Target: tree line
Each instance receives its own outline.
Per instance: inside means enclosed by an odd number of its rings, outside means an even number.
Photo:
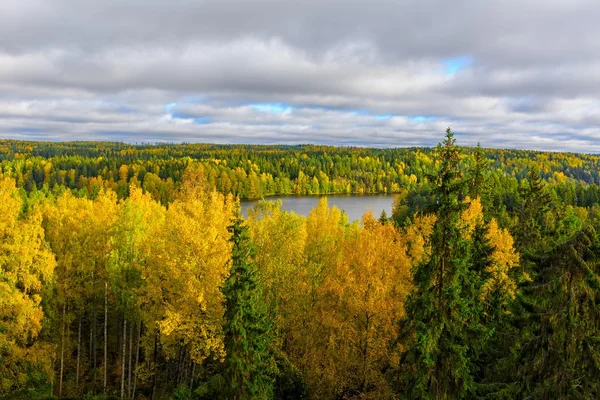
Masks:
[[[230,193],[242,199],[258,199],[273,195],[303,195],[318,194],[430,192],[432,188],[426,176],[434,171],[434,154],[431,148],[410,148],[378,149],[308,145],[288,146],[180,144],[135,145],[106,142],[74,142],[58,143],[0,140],[0,171],[6,176],[14,178],[18,186],[29,192],[35,190],[56,192],[68,187],[77,196],[94,198],[100,190],[109,189],[117,193],[119,199],[128,197],[130,185],[140,186],[165,206],[174,200],[186,169],[192,164],[202,163],[209,183],[223,193]],[[535,169],[561,200],[571,205],[588,207],[600,201],[599,175],[600,156],[588,154],[554,153],[518,150],[484,149],[482,154],[490,161],[488,179],[494,179],[493,193],[495,201],[510,207],[514,206],[514,186],[526,178],[530,170]],[[464,149],[465,156],[472,154],[475,148]],[[472,158],[467,156],[463,162],[468,165]]]
[[[350,223],[344,213],[323,200],[305,217],[281,210],[281,202],[262,201],[242,219],[238,198],[218,185],[208,165],[225,165],[254,151],[304,160],[293,153],[306,148],[193,145],[155,147],[114,144],[56,144],[3,142],[3,174],[0,181],[0,396],[7,398],[236,399],[385,399],[390,398],[459,399],[484,398],[595,399],[600,393],[600,227],[597,201],[572,201],[568,186],[592,192],[598,172],[589,168],[595,156],[459,148],[450,129],[443,142],[432,150],[397,150],[406,153],[405,171],[419,172],[415,183],[398,188],[392,216],[366,214],[361,222]],[[51,165],[44,177],[57,175],[54,158],[70,157],[72,161],[109,159],[116,155],[130,158],[120,177],[127,190],[121,194],[104,177],[95,191],[48,182],[28,188],[19,177],[17,165]],[[232,154],[227,163],[217,157],[207,162],[179,159],[182,166],[167,197],[157,196],[139,175],[130,175],[130,165],[176,163],[182,152]],[[356,159],[359,171],[368,156],[374,170],[385,158],[385,150],[313,147],[317,164],[326,159],[324,153]],[[149,156],[168,150],[173,158]],[[587,173],[575,178],[576,168],[585,168]],[[503,154],[500,166],[490,154]],[[389,160],[396,170],[401,161]]]

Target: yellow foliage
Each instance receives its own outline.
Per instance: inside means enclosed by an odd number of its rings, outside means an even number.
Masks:
[[[470,239],[472,234],[475,229],[477,225],[483,223],[483,210],[481,202],[479,197],[472,200],[467,196],[464,201],[468,205],[465,209],[461,214],[461,226],[464,230],[467,239]]]
[[[429,239],[433,231],[434,225],[437,219],[436,215],[432,214],[426,215],[415,215],[413,223],[404,229],[404,237],[408,247],[408,254],[412,261],[413,265],[426,261],[429,255],[428,248]]]
[[[328,276],[318,293],[323,300],[320,306],[321,340],[315,344],[322,360],[321,365],[330,365],[328,373],[311,377],[318,380],[325,380],[326,386],[334,388],[337,396],[352,392],[358,392],[372,398],[390,397],[390,390],[382,371],[390,364],[389,344],[397,335],[397,322],[403,313],[402,304],[411,287],[410,261],[406,247],[397,230],[390,224],[381,225],[369,212],[363,218],[363,229],[357,234],[347,238],[341,250],[342,258],[338,261],[334,273]]]
[[[384,378],[382,367],[389,364],[392,356],[388,350],[389,343],[396,334],[396,322],[403,312],[402,304],[411,286],[410,277],[411,260],[407,253],[406,245],[399,233],[391,224],[382,225],[369,214],[364,216],[362,229],[356,224],[346,224],[341,212],[335,208],[329,208],[323,199],[306,220],[306,233],[300,228],[280,244],[298,244],[297,249],[289,249],[298,254],[290,259],[296,265],[305,258],[304,272],[296,266],[281,278],[282,291],[290,291],[283,323],[285,350],[291,360],[302,372],[311,390],[311,397],[318,398],[338,397],[356,391],[375,398],[384,397],[390,394],[387,382]],[[265,216],[259,222],[251,217],[256,239],[260,228],[265,229]],[[269,218],[269,224],[290,216],[276,210]],[[260,249],[270,248],[263,243],[269,240],[265,235],[264,240],[257,240]],[[271,225],[269,232],[277,232],[277,228]],[[280,254],[276,249],[269,254]],[[284,232],[280,232],[281,237],[286,237]]]
[[[152,228],[144,247],[143,256],[146,261],[142,267],[142,274],[145,284],[139,300],[144,312],[145,323],[151,332],[159,332],[161,342],[167,357],[173,357],[180,344],[188,346],[193,360],[199,364],[208,356],[223,357],[222,331],[223,299],[220,289],[228,274],[231,246],[228,242],[230,235],[227,229],[231,222],[236,205],[231,196],[226,197],[215,191],[207,190],[201,170],[190,171],[181,197],[171,204],[163,221]]]
[[[51,280],[55,265],[55,261],[45,242],[41,213],[35,208],[29,215],[21,216],[22,203],[13,180],[4,178],[0,182],[0,365],[0,395],[27,385],[27,380],[31,369],[40,369],[49,377],[51,373],[51,350],[49,346],[41,344],[36,340],[41,329],[44,313],[41,304],[40,292],[45,284]]]
[[[304,252],[307,237],[306,228],[306,218],[280,210],[281,202],[263,202],[250,211],[248,220],[252,241],[256,248],[256,255],[255,262],[260,272],[268,304],[277,310],[277,325],[283,329],[286,321],[291,322],[288,318],[297,315],[299,305],[297,299],[308,292],[308,280]]]
[[[492,276],[484,284],[482,294],[483,298],[493,291],[498,291],[511,298],[514,298],[516,290],[516,284],[509,275],[509,271],[513,268],[517,267],[519,263],[519,256],[514,247],[514,241],[508,230],[499,228],[495,219],[491,219],[486,236],[493,248],[491,259],[492,263],[487,272]]]

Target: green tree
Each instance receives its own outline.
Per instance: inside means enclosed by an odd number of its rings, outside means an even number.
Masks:
[[[544,216],[553,206],[551,197],[547,190],[545,184],[536,170],[531,170],[528,174],[527,182],[519,188],[520,206],[518,212],[519,222],[515,234],[517,246],[521,253],[532,253],[544,246],[544,240],[549,233],[544,224]]]
[[[485,156],[484,152],[479,143],[478,144],[471,156],[471,166],[469,170],[469,177],[468,188],[469,196],[473,199],[480,198],[483,204],[487,206],[488,194],[488,187],[487,187],[484,173],[488,167],[489,163]]]
[[[460,153],[452,133],[448,128],[443,144],[437,146],[439,161],[438,173],[430,178],[434,183],[434,203],[432,210],[437,216],[431,239],[431,254],[428,260],[417,265],[413,271],[414,288],[406,303],[406,315],[401,322],[399,340],[405,349],[401,355],[399,387],[401,394],[408,398],[437,399],[453,399],[464,398],[474,390],[473,359],[477,354],[476,343],[482,332],[479,320],[478,279],[470,264],[470,244],[460,215],[465,205],[461,200],[465,186],[460,167]]]
[[[513,361],[511,370],[516,374],[511,381],[518,382],[520,398],[555,399],[596,399],[600,393],[600,277],[600,242],[594,229],[587,227],[578,232],[568,240],[545,251],[533,260],[537,268],[536,278],[525,287],[518,299],[521,310],[515,322],[519,327],[519,335],[513,350],[517,358]]]
[[[271,347],[273,340],[273,331],[272,322],[267,314],[265,305],[262,297],[258,272],[253,262],[254,248],[250,240],[248,229],[238,211],[229,229],[232,235],[230,239],[233,245],[231,260],[231,271],[223,287],[223,293],[226,299],[225,324],[224,328],[226,353],[224,377],[227,386],[223,392],[231,399],[268,399],[273,397],[273,386],[274,380],[272,372],[274,364],[273,355]]]

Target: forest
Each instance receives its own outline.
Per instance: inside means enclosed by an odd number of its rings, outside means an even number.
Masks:
[[[459,147],[450,128],[437,147],[380,149],[354,147],[181,144],[132,144],[97,142],[52,143],[0,140],[0,399],[438,399],[600,399],[600,155]],[[281,210],[281,202],[267,201],[270,194],[304,195],[337,193],[388,193],[394,196],[393,215],[364,215],[361,222],[350,222],[344,212],[322,200],[306,217]],[[240,212],[240,199],[264,199],[243,218]]]

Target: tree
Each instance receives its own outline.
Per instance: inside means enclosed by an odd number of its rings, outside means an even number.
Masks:
[[[41,223],[41,213],[37,209],[27,215],[22,215],[22,201],[12,179],[0,178],[0,396],[19,389],[32,382],[38,384],[48,382],[52,374],[51,370],[52,350],[46,343],[37,340],[41,330],[44,316],[42,305],[42,290],[52,280],[55,264],[55,260],[46,243]]]
[[[187,171],[179,196],[164,213],[158,212],[158,223],[151,224],[140,251],[144,261],[140,266],[141,277],[144,282],[136,296],[140,307],[145,328],[144,353],[148,355],[143,375],[152,376],[153,393],[157,393],[162,360],[170,361],[176,360],[179,380],[185,369],[181,364],[196,365],[203,363],[207,358],[221,359],[224,355],[222,323],[224,308],[224,300],[221,289],[228,274],[227,264],[230,256],[231,246],[228,228],[235,202],[230,196],[224,196],[209,187],[201,168],[194,168]]]
[[[479,143],[472,154],[472,164],[469,172],[470,182],[468,182],[469,192],[470,197],[474,199],[478,198],[487,199],[487,196],[483,196],[487,193],[486,183],[484,173],[487,168],[489,163]]]
[[[549,233],[544,223],[544,216],[553,206],[552,200],[538,172],[534,169],[529,171],[527,182],[519,188],[520,205],[518,215],[519,219],[517,228],[515,234],[518,248],[521,253],[533,253],[544,246]]]
[[[520,325],[520,335],[513,348],[517,358],[512,362],[515,381],[519,382],[517,391],[521,398],[560,399],[596,399],[600,393],[600,302],[600,243],[596,230],[587,226],[567,240],[546,251],[535,259],[538,270],[535,280],[527,285],[519,297],[520,313],[516,322]]]
[[[274,319],[275,341],[275,356],[278,372],[275,383],[275,398],[304,398],[306,390],[302,377],[296,365],[302,358],[302,353],[296,351],[304,336],[305,328],[304,310],[307,304],[309,277],[306,267],[305,247],[306,239],[306,218],[280,210],[282,203],[280,199],[276,202],[260,201],[249,213],[248,223],[250,230],[251,240],[256,249],[255,263],[260,273],[262,290],[269,314]]]
[[[437,400],[464,398],[474,391],[473,360],[477,353],[476,343],[481,331],[479,319],[478,293],[479,277],[470,264],[470,245],[460,216],[466,205],[461,200],[465,186],[460,167],[460,152],[449,127],[444,142],[436,148],[439,160],[438,173],[430,178],[435,184],[433,193],[435,200],[432,210],[437,216],[431,239],[431,253],[429,259],[417,265],[413,271],[414,289],[406,301],[406,316],[401,321],[399,344],[404,347],[399,370],[399,388],[403,396]]]
[[[347,238],[340,249],[343,255],[332,274],[328,276],[319,291],[322,299],[322,307],[318,314],[324,329],[320,331],[324,336],[317,349],[325,365],[329,359],[333,366],[331,373],[331,398],[389,398],[392,393],[385,375],[394,361],[394,353],[389,351],[389,344],[398,333],[396,321],[404,314],[402,305],[411,286],[410,260],[406,253],[406,246],[399,233],[391,224],[382,225],[368,212],[363,217],[363,229]]]
[[[114,227],[113,246],[108,266],[108,273],[111,291],[114,295],[117,311],[122,315],[123,325],[121,360],[121,398],[125,397],[125,389],[127,385],[127,393],[131,395],[137,382],[137,358],[133,362],[133,349],[139,346],[139,333],[141,329],[142,314],[139,305],[138,294],[143,293],[142,266],[148,255],[143,253],[144,244],[148,239],[148,235],[153,227],[164,222],[165,209],[147,193],[143,194],[141,188],[133,186],[130,189],[130,196],[120,203],[117,220]],[[128,325],[130,330],[129,339],[129,352],[128,363],[126,357],[127,331]],[[138,343],[134,346],[133,337],[134,327],[138,337]]]
[[[273,325],[266,312],[266,308],[262,297],[258,272],[252,260],[254,256],[254,248],[250,242],[248,229],[238,212],[230,227],[232,248],[230,273],[223,287],[223,292],[226,302],[224,334],[225,349],[226,355],[224,376],[227,387],[223,389],[228,398],[236,400],[247,399],[269,399],[273,397],[273,373],[274,361],[271,347],[273,339]]]

